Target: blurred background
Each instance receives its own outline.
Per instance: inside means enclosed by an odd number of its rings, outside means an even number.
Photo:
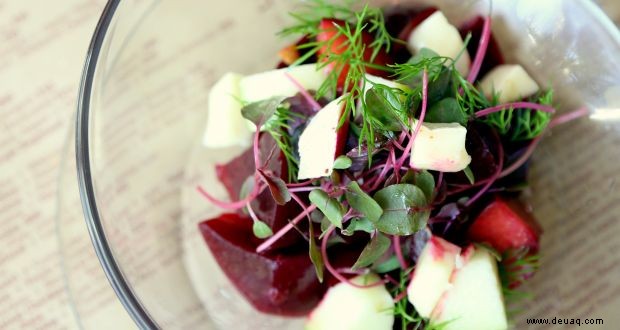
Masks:
[[[81,217],[74,170],[72,126],[81,72],[90,38],[105,3],[105,0],[0,0],[0,329],[128,329],[136,328],[115,296],[100,268]],[[620,0],[597,0],[617,25],[620,21]],[[73,311],[70,292],[76,290],[89,297],[87,306],[81,306],[79,315]],[[62,257],[68,251],[72,252],[70,260]],[[57,198],[59,190],[63,192],[62,199]],[[63,226],[63,235],[59,235],[59,226]],[[65,273],[62,269],[72,269],[71,273]]]

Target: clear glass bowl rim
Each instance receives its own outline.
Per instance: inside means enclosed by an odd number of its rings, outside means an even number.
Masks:
[[[108,0],[94,31],[87,53],[79,89],[77,108],[75,144],[76,149],[77,174],[81,203],[88,230],[94,249],[108,280],[120,301],[140,329],[156,329],[160,328],[154,319],[148,312],[131,288],[114,256],[106,236],[96,202],[90,159],[90,138],[89,133],[90,103],[97,63],[101,53],[104,42],[112,20],[121,0]],[[599,22],[616,40],[620,40],[620,33],[612,21],[605,15],[601,9],[590,0],[577,0],[594,16],[599,18]]]

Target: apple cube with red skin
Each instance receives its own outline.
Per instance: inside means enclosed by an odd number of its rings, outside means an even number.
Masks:
[[[307,315],[320,301],[326,288],[318,281],[314,267],[309,258],[306,250],[300,249],[277,253],[258,254],[254,251],[260,242],[252,233],[252,219],[238,214],[223,214],[217,218],[205,221],[199,224],[199,228],[215,259],[223,271],[235,286],[257,310],[265,313],[289,316],[300,316]]]
[[[526,211],[524,206],[516,200],[508,200],[497,196],[494,201],[485,208],[475,220],[468,230],[467,235],[468,239],[473,242],[484,243],[488,244],[500,253],[504,253],[507,249],[528,249],[532,252],[538,251],[539,247],[539,240],[541,229],[531,214]]]
[[[347,37],[339,33],[337,26],[344,27],[347,23],[341,20],[333,19],[323,19],[319,24],[319,32],[316,38],[319,43],[329,43],[319,49],[319,54],[326,56],[329,60],[330,54],[341,55],[347,51],[348,43]],[[374,42],[374,37],[365,30],[362,34],[362,42],[365,47],[363,57],[364,61],[373,61],[373,64],[384,66],[389,63],[389,56],[384,51],[380,51],[374,59],[372,59],[373,49],[369,46]],[[338,87],[344,87],[349,71],[349,66],[344,64],[344,68],[334,67],[335,63],[329,65],[329,70],[342,70],[338,78]],[[375,75],[385,75],[385,72],[367,66],[366,72]]]
[[[450,286],[442,295],[432,312],[430,318],[431,324],[443,324],[442,329],[449,330],[502,330],[508,328],[502,290],[498,274],[497,261],[487,249],[470,246],[461,253],[461,260],[454,270],[450,280]]]
[[[506,319],[501,287],[497,269],[497,260],[485,249],[471,245],[463,249],[434,235],[426,244],[417,263],[410,283],[407,289],[408,298],[420,316],[430,319],[431,324],[444,324],[445,328],[451,330],[486,329],[498,330],[506,328]]]
[[[305,330],[327,330],[336,328],[342,330],[392,330],[394,323],[394,300],[384,285],[371,285],[382,281],[380,277],[371,273],[365,275],[357,276],[349,281],[361,286],[368,285],[368,287],[362,288],[353,286],[348,283],[339,283],[329,289],[320,303],[307,318]]]
[[[298,180],[313,179],[331,175],[336,157],[343,153],[348,132],[349,122],[348,118],[345,118],[343,125],[339,126],[342,119],[343,114],[345,114],[343,100],[346,94],[341,97],[329,103],[314,116],[309,122],[299,138],[298,147],[300,160],[299,165]]]
[[[442,295],[450,286],[450,281],[459,260],[461,252],[461,248],[443,239],[436,236],[432,236],[425,246],[419,258],[412,276],[413,276],[407,290],[409,301],[413,304],[420,316],[428,318],[437,304]]]

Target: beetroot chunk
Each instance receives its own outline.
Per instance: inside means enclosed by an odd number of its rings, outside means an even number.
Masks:
[[[326,289],[319,282],[306,250],[290,251],[283,253],[257,254],[255,250],[259,242],[252,234],[252,219],[238,214],[224,214],[217,218],[205,221],[199,224],[199,228],[207,244],[220,267],[235,286],[257,310],[266,313],[287,316],[304,316],[318,304]]]
[[[251,147],[249,149],[226,164],[216,166],[216,173],[219,180],[225,187],[232,201],[240,199],[240,191],[243,184],[248,177],[253,176],[255,171],[253,151]],[[302,211],[296,203],[291,202],[281,206],[276,203],[268,189],[265,189],[251,204],[253,210],[259,219],[271,227],[274,232],[275,232],[287,224],[289,220],[293,218]],[[282,178],[286,181],[288,173],[286,161],[280,151],[277,148],[266,168],[275,175]],[[277,147],[273,138],[267,134],[262,134],[260,138],[260,146],[261,160],[265,161],[273,149]],[[288,247],[299,242],[301,237],[296,231],[290,231],[280,240],[272,248]]]

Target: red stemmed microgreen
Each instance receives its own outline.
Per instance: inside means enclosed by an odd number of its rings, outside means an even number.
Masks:
[[[394,235],[393,237],[392,235],[392,240],[394,252],[399,262],[402,269],[406,269],[408,268],[408,264],[406,261],[402,252],[402,248],[400,238],[400,236]]]
[[[404,162],[405,158],[408,156],[412,149],[415,140],[420,130],[426,114],[427,109],[428,97],[428,70],[423,70],[422,95],[422,103],[420,117],[417,122],[415,129],[401,157],[395,165],[396,168],[400,168]]]
[[[489,115],[495,113],[507,110],[518,109],[531,109],[549,113],[554,114],[555,110],[553,107],[546,105],[529,102],[516,102],[512,103],[509,103],[491,107],[476,112],[475,115],[476,118],[481,118]]]
[[[220,200],[216,198],[210,194],[201,186],[197,186],[197,191],[210,202],[220,208],[230,210],[237,210],[245,207],[247,203],[251,202],[253,200],[264,190],[265,186],[261,185],[255,184],[253,190],[244,198],[238,201],[231,202],[227,202]]]
[[[316,209],[316,205],[311,205],[293,219],[279,230],[272,236],[259,245],[256,249],[256,253],[261,253],[265,251],[272,245],[280,239],[297,225],[303,218],[307,216]]]
[[[307,89],[304,88],[302,84],[289,73],[284,71],[284,75],[295,85],[299,92],[304,98],[312,107],[314,111],[318,111],[321,110],[322,106],[316,101],[314,97],[311,96]]]
[[[487,51],[491,36],[491,18],[489,14],[484,20],[482,33],[477,51],[469,73],[467,79],[468,83],[474,83],[477,77],[485,57]]]
[[[338,272],[332,265],[329,259],[327,252],[327,243],[330,237],[334,234],[336,227],[332,225],[327,230],[325,235],[322,240],[321,245],[321,252],[323,260],[325,267],[329,272],[330,274],[341,282],[343,282],[355,287],[360,288],[369,288],[384,285],[385,281],[381,280],[374,283],[363,285],[357,284],[351,281],[347,278]]]

